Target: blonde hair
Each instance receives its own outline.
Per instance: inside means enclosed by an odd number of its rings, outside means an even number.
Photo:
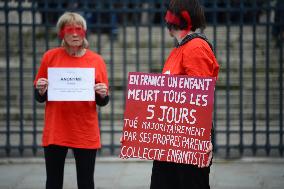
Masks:
[[[58,35],[59,33],[64,26],[68,24],[78,24],[82,26],[85,31],[87,30],[87,26],[86,21],[80,14],[73,12],[65,12],[58,20],[58,21],[56,26]],[[89,46],[89,44],[86,38],[84,38],[83,41],[82,47],[84,48],[88,48]],[[61,45],[64,47],[66,47],[66,44],[63,38]]]

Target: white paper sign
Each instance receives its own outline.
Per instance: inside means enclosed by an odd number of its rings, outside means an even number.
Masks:
[[[95,68],[48,68],[48,101],[95,101],[95,94],[94,90],[95,80],[94,75],[95,77]]]

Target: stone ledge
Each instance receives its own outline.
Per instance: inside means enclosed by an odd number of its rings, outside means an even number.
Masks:
[[[213,164],[216,163],[222,163],[226,164],[233,163],[271,163],[284,164],[284,159],[279,157],[243,157],[245,158],[235,159],[230,159],[214,158],[213,160]],[[0,165],[7,164],[40,164],[44,163],[44,158],[40,157],[36,157],[28,158],[29,157],[21,158],[11,158],[3,157],[5,158],[0,158]],[[149,160],[143,160],[131,158],[132,159],[121,159],[117,156],[110,156],[106,157],[98,157],[96,160],[97,163],[147,163],[152,162]],[[66,158],[66,163],[75,163],[74,158]]]

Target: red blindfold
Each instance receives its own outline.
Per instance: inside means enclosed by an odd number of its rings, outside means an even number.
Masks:
[[[165,20],[167,23],[172,24],[179,26],[181,25],[181,19],[176,15],[175,14],[168,10],[166,13]],[[182,11],[181,14],[182,18],[186,20],[187,24],[187,28],[183,30],[186,30],[188,32],[190,31],[192,27],[192,23],[191,18],[188,12],[186,11]]]
[[[82,27],[74,26],[65,26],[60,30],[59,35],[60,39],[63,39],[66,33],[67,34],[71,35],[75,34],[82,37],[83,38],[85,37],[86,33],[86,32]]]
[[[168,10],[166,13],[165,20],[166,22],[172,24],[176,25],[180,25],[181,23],[180,18],[178,17],[170,11]]]

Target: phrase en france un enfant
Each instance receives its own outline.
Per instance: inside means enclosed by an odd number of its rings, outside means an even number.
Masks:
[[[129,87],[127,98],[131,100],[143,102],[153,102],[153,104],[148,104],[147,109],[148,114],[146,118],[148,120],[140,123],[135,119],[129,119],[125,118],[124,123],[124,127],[131,127],[133,130],[124,131],[123,140],[130,141],[139,141],[140,143],[151,144],[156,144],[164,146],[168,145],[175,148],[166,150],[164,149],[156,149],[143,147],[123,146],[121,150],[122,157],[126,158],[131,157],[143,159],[159,159],[166,158],[167,161],[172,161],[180,163],[195,164],[200,164],[204,161],[206,149],[209,147],[210,141],[204,141],[197,138],[204,136],[205,128],[195,127],[196,119],[196,110],[192,108],[190,109],[183,107],[179,108],[175,107],[167,106],[170,103],[181,104],[188,103],[192,105],[204,107],[208,106],[208,95],[204,94],[189,93],[185,91],[192,90],[208,91],[209,87],[212,83],[212,79],[208,78],[196,78],[174,77],[167,77],[163,75],[130,75],[129,80],[129,86],[133,85],[134,86],[156,86],[153,90],[149,89],[145,90],[141,89],[132,89]],[[157,119],[159,122],[152,122],[158,108],[161,113]],[[168,103],[167,105],[161,105],[156,107],[155,103],[159,100]],[[165,87],[172,90],[159,90],[158,87]],[[143,130],[139,134],[135,131],[139,127]],[[160,131],[156,133],[150,131]],[[183,89],[178,91],[174,89]]]

